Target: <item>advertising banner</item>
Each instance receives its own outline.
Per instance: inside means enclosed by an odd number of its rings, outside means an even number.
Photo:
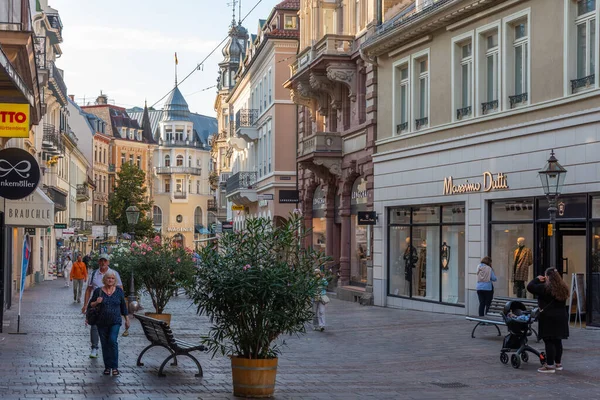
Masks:
[[[29,104],[0,103],[0,137],[17,138],[29,138],[30,112]]]

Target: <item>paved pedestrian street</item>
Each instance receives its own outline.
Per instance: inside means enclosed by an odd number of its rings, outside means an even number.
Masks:
[[[479,328],[476,340],[469,337],[473,325],[460,316],[362,306],[333,299],[327,310],[328,329],[323,333],[310,330],[306,336],[285,338],[287,346],[280,360],[275,399],[503,399],[551,397],[556,398],[599,398],[600,330],[573,329],[571,338],[566,342],[564,360],[565,371],[551,375],[536,373],[538,362],[531,362],[518,370],[499,362],[500,339],[492,327]],[[129,337],[119,337],[121,377],[104,377],[102,359],[89,359],[89,332],[84,326],[79,304],[72,304],[72,288],[64,288],[62,280],[44,282],[25,292],[22,307],[22,329],[27,335],[7,334],[16,330],[16,305],[6,313],[4,332],[0,337],[0,398],[5,399],[54,398],[67,399],[233,399],[229,361],[220,355],[212,359],[206,354],[198,354],[204,370],[204,378],[195,378],[195,364],[190,360],[180,356],[178,367],[166,366],[166,378],[157,378],[158,368],[167,354],[165,349],[155,348],[144,356],[145,366],[135,367],[137,355],[148,344],[138,322],[133,322]],[[172,329],[184,340],[193,341],[208,330],[208,318],[196,316],[194,307],[187,298],[180,296],[172,300],[167,310],[173,314]],[[146,309],[150,308],[150,299],[143,299]]]

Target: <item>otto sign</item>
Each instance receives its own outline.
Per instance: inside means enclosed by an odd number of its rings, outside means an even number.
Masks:
[[[0,103],[0,137],[23,138],[29,138],[29,104]]]
[[[483,173],[483,178],[482,182],[474,182],[472,183],[467,180],[465,183],[459,184],[454,184],[452,176],[445,178],[444,181],[443,194],[448,195],[478,192],[482,191],[487,192],[494,190],[509,189],[507,181],[507,176],[503,173],[498,173],[495,175],[487,171]]]

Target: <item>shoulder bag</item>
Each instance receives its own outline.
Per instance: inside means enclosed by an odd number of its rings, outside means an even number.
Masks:
[[[330,301],[329,297],[326,295],[321,295],[320,302],[324,305],[328,304]]]
[[[100,317],[101,308],[101,304],[100,304],[95,307],[88,305],[88,308],[86,312],[86,319],[88,324],[91,325],[97,325],[98,322]],[[101,295],[101,289],[99,288],[98,287],[97,291],[99,291],[98,296],[99,298]],[[88,304],[91,304],[91,300],[90,303]]]

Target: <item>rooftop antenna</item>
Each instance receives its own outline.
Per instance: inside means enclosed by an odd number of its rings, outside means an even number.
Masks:
[[[242,2],[243,1],[239,0],[239,6],[238,21],[238,25],[241,25],[241,12]]]
[[[242,0],[233,0],[229,3],[227,3],[227,6],[231,6],[232,8],[232,22],[231,26],[234,27],[235,27],[236,23],[235,13],[235,9],[236,5]]]

